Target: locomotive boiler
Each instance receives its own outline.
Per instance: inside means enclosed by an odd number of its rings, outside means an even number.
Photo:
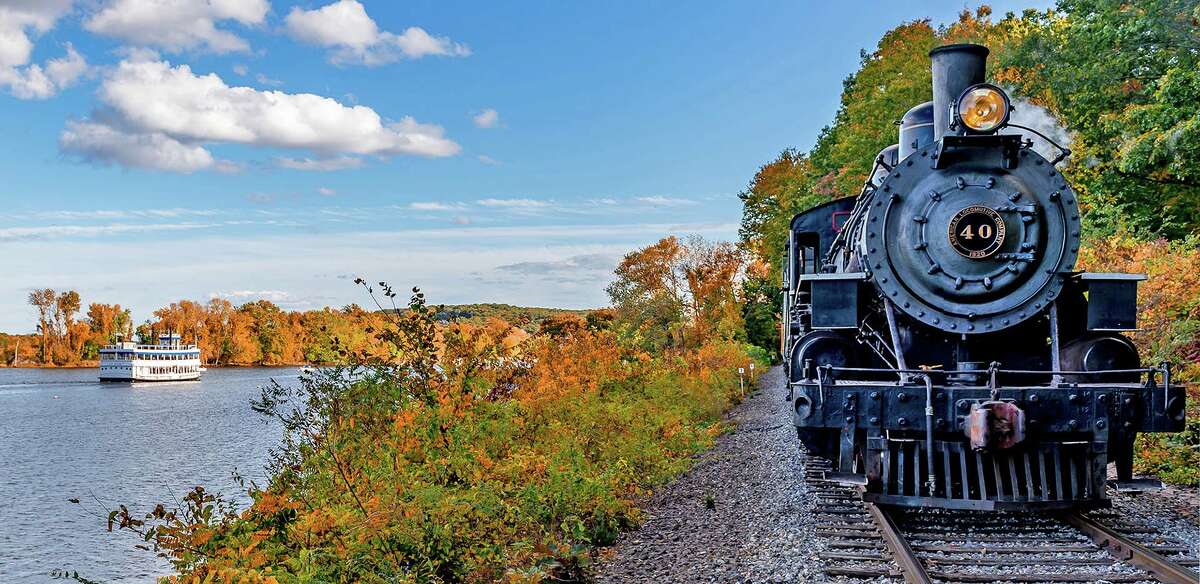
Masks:
[[[1056,167],[1070,152],[1044,136],[1009,119],[1014,107],[1004,89],[984,81],[988,48],[976,45],[947,45],[931,51],[932,101],[913,106],[900,120],[898,143],[883,150],[860,194],[827,203],[793,217],[783,268],[782,348],[796,433],[811,452],[831,459],[838,478],[865,484],[864,498],[883,504],[978,509],[1047,509],[1106,505],[1107,466],[1114,462],[1118,485],[1132,485],[1133,442],[1138,433],[1180,431],[1184,423],[1184,392],[1165,363],[1143,366],[1135,347],[1122,332],[1136,329],[1136,286],[1142,275],[1075,271],[1081,241],[1080,210],[1075,193]],[[1032,148],[1035,135],[1056,147],[1050,160]]]

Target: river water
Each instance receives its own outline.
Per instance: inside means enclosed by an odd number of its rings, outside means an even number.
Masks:
[[[52,582],[51,569],[78,571],[80,576],[106,583],[143,583],[170,572],[169,563],[133,546],[141,540],[131,533],[106,532],[106,512],[123,503],[142,513],[160,502],[170,505],[196,485],[233,495],[239,493],[231,474],[235,469],[246,479],[264,483],[267,449],[279,443],[281,429],[250,410],[249,401],[273,378],[284,384],[298,384],[298,369],[292,368],[209,369],[200,381],[140,384],[99,383],[96,370],[0,369],[0,582]],[[82,504],[68,502],[77,497]]]

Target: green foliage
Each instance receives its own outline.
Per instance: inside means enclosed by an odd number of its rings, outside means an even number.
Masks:
[[[777,351],[768,349],[752,344],[748,343],[744,345],[744,350],[749,358],[755,362],[759,366],[765,367],[779,362],[779,355]]]
[[[1014,70],[1011,79],[1023,92],[1050,108],[1074,134],[1072,163],[1064,172],[1078,189],[1085,208],[1085,226],[1091,235],[1105,236],[1125,232],[1148,239],[1156,237],[1179,238],[1200,231],[1200,113],[1195,106],[1200,96],[1200,12],[1194,0],[1060,0],[1057,14],[1031,22],[1036,30],[999,59],[998,65]]]
[[[747,340],[756,350],[752,355],[757,359],[761,356],[765,357],[765,363],[779,363],[779,336],[778,323],[781,310],[781,295],[778,283],[767,276],[748,277],[742,284],[743,318]]]

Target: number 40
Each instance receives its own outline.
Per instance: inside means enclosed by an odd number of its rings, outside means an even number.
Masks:
[[[985,239],[991,238],[993,233],[993,226],[985,224],[979,226],[977,230],[978,236]],[[974,238],[971,225],[967,225],[960,233],[961,238],[969,240]]]

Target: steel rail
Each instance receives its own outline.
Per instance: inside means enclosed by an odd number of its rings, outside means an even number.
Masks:
[[[895,561],[899,566],[905,580],[908,584],[932,584],[933,581],[892,518],[876,504],[864,502],[869,512],[873,518]]]
[[[1063,515],[1064,520],[1087,535],[1098,545],[1119,561],[1125,562],[1147,571],[1162,582],[1169,584],[1195,584],[1200,581],[1200,574],[1172,561],[1141,544],[1107,526],[1077,512],[1073,512]]]

